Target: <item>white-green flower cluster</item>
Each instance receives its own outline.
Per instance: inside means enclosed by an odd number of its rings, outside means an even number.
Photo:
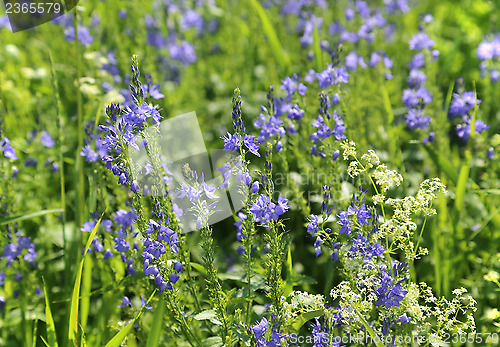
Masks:
[[[413,221],[412,216],[418,215],[429,216],[436,214],[436,212],[432,207],[432,203],[437,196],[437,192],[446,193],[445,187],[438,178],[424,180],[420,185],[420,188],[415,196],[408,196],[402,199],[387,199],[384,203],[393,209],[393,213],[392,217],[383,223],[380,228],[383,234],[393,237],[396,247],[404,251],[407,259],[412,260],[428,253],[425,249],[416,250],[413,241],[413,235],[418,225]]]
[[[368,150],[368,153],[362,155],[360,161],[357,157],[356,144],[352,141],[346,140],[340,144],[343,151],[343,156],[344,160],[351,160],[347,169],[347,173],[353,178],[364,172],[369,174],[380,189],[380,191],[377,190],[377,195],[386,193],[385,192],[393,186],[399,186],[403,180],[403,176],[394,170],[389,170],[386,165],[381,164],[380,160],[376,153],[372,150]]]
[[[295,292],[290,293],[286,299],[283,304],[285,315],[292,318],[296,317],[301,314],[311,311],[314,311],[324,309],[325,305],[325,299],[323,295],[319,294],[315,295],[307,293],[309,292],[293,291]]]
[[[341,315],[343,322],[347,327],[343,326],[344,332],[357,332],[365,329],[366,323],[363,317],[371,317],[369,323],[374,331],[383,332],[388,321],[401,321],[399,333],[410,335],[416,334],[426,337],[428,342],[430,337],[442,338],[444,333],[457,333],[474,332],[475,326],[473,314],[477,302],[462,288],[453,291],[454,298],[449,300],[444,297],[436,298],[429,286],[424,283],[419,284],[412,282],[404,264],[393,260],[391,254],[399,254],[398,259],[404,259],[406,263],[412,265],[415,259],[427,254],[427,250],[419,247],[425,222],[417,239],[415,233],[419,226],[416,218],[420,216],[425,219],[436,214],[433,203],[439,194],[446,194],[445,185],[437,178],[424,180],[415,194],[401,198],[386,198],[395,194],[390,189],[401,185],[403,178],[397,171],[388,169],[372,149],[358,159],[355,142],[347,140],[341,144],[344,159],[348,161],[348,172],[351,178],[365,172],[372,185],[375,193],[370,197],[381,213],[380,224],[375,224],[368,235],[372,246],[377,241],[386,248],[383,256],[365,258],[365,253],[360,257],[356,257],[356,252],[367,252],[362,239],[358,239],[356,247],[346,244],[339,246],[340,259],[344,272],[345,279],[329,292],[335,304],[325,311],[325,318],[332,316],[334,321]],[[380,298],[397,285],[401,285],[401,289],[405,294],[400,304],[387,307],[381,303]],[[387,275],[381,277],[381,271],[387,271]]]

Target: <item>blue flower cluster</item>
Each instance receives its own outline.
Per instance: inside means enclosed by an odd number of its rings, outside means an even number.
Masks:
[[[271,346],[282,346],[283,344],[287,345],[287,341],[289,340],[289,335],[285,334],[281,334],[278,332],[279,320],[273,315],[270,322],[264,317],[251,328],[252,338],[253,345],[258,347]],[[272,328],[269,327],[269,323],[272,323]]]
[[[280,195],[279,196],[277,204],[273,203],[266,194],[260,194],[255,200],[249,210],[253,215],[254,221],[259,222],[264,226],[269,225],[269,222],[274,221],[274,222],[278,221],[279,217],[285,213],[290,207],[288,204],[288,200]]]
[[[167,281],[165,281],[165,277],[154,263],[154,260],[158,259],[167,252],[165,245],[167,243],[171,252],[177,253],[179,252],[178,247],[179,242],[176,232],[163,225],[159,225],[151,219],[150,221],[150,226],[147,231],[148,237],[143,240],[144,247],[144,251],[142,254],[144,263],[143,270],[146,275],[150,275],[154,277],[154,281],[161,293],[162,292],[167,289],[173,289],[173,285],[178,281],[179,277],[178,273],[182,271],[182,264],[178,262],[175,263],[173,267],[174,272],[169,275]]]
[[[401,302],[404,298],[408,291],[404,290],[401,284],[407,278],[403,278],[397,281],[391,275],[386,272],[382,270],[380,275],[379,284],[381,286],[376,289],[376,294],[378,298],[374,305],[379,306],[385,306],[387,309],[393,306],[399,307]]]
[[[65,15],[55,18],[52,22],[53,24],[60,25],[63,27],[66,42],[67,41],[75,41],[75,39],[74,16],[70,15]],[[94,38],[91,34],[89,28],[80,21],[77,26],[77,30],[76,34],[79,40],[82,45],[89,45],[94,42]]]
[[[422,31],[416,34],[410,39],[409,44],[410,50],[417,51],[412,57],[409,65],[410,73],[407,82],[409,88],[404,90],[402,98],[405,105],[408,110],[406,116],[406,121],[408,128],[412,130],[417,128],[423,130],[427,129],[431,121],[430,117],[425,115],[425,108],[433,99],[432,95],[425,86],[427,77],[423,70],[426,64],[426,55],[430,55],[434,61],[439,55],[439,51],[430,49],[434,46],[434,41],[431,40],[426,33]],[[424,24],[429,22],[433,19],[429,14],[424,17]],[[428,139],[433,140],[433,135]]]
[[[376,235],[379,233],[379,217],[375,208],[371,206],[367,206],[365,202],[367,191],[359,190],[359,194],[354,194],[351,202],[346,210],[340,210],[336,216],[339,227],[337,234],[325,226],[333,209],[328,207],[329,195],[329,186],[324,186],[325,193],[322,208],[322,217],[311,215],[306,229],[312,237],[316,237],[314,244],[317,257],[322,253],[321,248],[325,246],[332,252],[331,259],[338,262],[341,257],[343,262],[349,262],[353,278],[370,278],[368,283],[361,281],[358,288],[364,288],[375,295],[374,306],[389,309],[393,307],[399,307],[408,292],[404,287],[404,283],[408,278],[408,262],[393,261],[390,269],[385,263],[390,261],[385,256],[386,249]],[[314,339],[314,346],[326,346],[324,337],[331,332],[332,326],[342,326],[348,324],[349,314],[342,313],[350,307],[339,307],[328,321],[323,316],[312,324],[312,335]],[[399,317],[400,314],[385,324],[384,331],[388,332],[391,326],[396,322],[403,324],[410,320],[406,315]],[[346,238],[346,241],[341,241],[340,238]]]
[[[23,236],[20,231],[10,233],[10,227],[7,227],[7,237],[8,241],[3,245],[3,251],[0,255],[0,262],[2,265],[2,271],[0,271],[0,287],[4,286],[5,281],[8,277],[12,276],[15,282],[19,282],[22,280],[23,276],[17,263],[23,261],[33,266],[36,266],[36,260],[37,254],[35,249],[35,245],[31,242],[31,237]],[[5,303],[6,299],[0,296],[0,313]],[[15,298],[19,294],[18,290],[15,290],[13,294]]]
[[[4,245],[4,251],[0,258],[6,260],[6,267],[11,267],[13,263],[16,259],[20,259],[21,254],[25,262],[32,265],[36,265],[36,259],[37,255],[35,249],[35,245],[31,241],[31,237],[22,236],[20,230],[14,235],[16,236],[8,235],[8,236],[11,241],[11,243]]]
[[[319,143],[333,135],[336,141],[339,141],[346,138],[344,134],[346,128],[341,118],[334,109],[330,114],[329,109],[331,105],[330,97],[324,93],[319,94],[320,101],[319,114],[317,118],[312,122],[312,127],[318,130],[310,135],[309,139],[314,142],[310,149],[312,155],[319,155],[324,158],[326,154],[318,150],[317,145]],[[333,129],[330,128],[326,123],[330,123],[334,122]],[[339,101],[335,97],[334,103]]]
[[[332,335],[335,327],[340,327],[346,324],[350,320],[348,315],[351,310],[351,307],[346,307],[338,306],[332,313],[330,318],[327,319],[323,316],[319,318],[315,318],[313,323],[311,325],[311,335],[313,339],[313,347],[339,347],[341,346],[339,341],[332,341],[330,340]]]
[[[389,20],[389,16],[406,13],[409,8],[406,0],[392,0],[384,1],[385,7],[381,9],[370,8],[368,1],[357,0],[350,3],[345,10],[343,20],[337,20],[331,23],[328,28],[328,40],[321,40],[318,45],[331,56],[335,56],[335,52],[340,43],[344,46],[348,43],[355,46],[364,47],[369,46],[380,32],[385,40],[391,40],[395,29],[395,24]],[[302,47],[308,50],[307,56],[310,61],[314,58],[313,47],[315,30],[321,39],[322,31],[326,26],[322,17],[318,17],[309,10],[310,6],[326,8],[328,3],[321,1],[306,0],[304,1],[286,1],[282,3],[281,14],[298,17],[297,30],[300,35],[300,42]],[[343,67],[336,71],[338,75],[334,80],[331,76],[334,69],[334,64],[329,65],[327,69],[318,73],[311,70],[306,80],[318,78],[321,88],[338,83],[347,83],[347,71],[355,71],[359,68],[376,67],[382,61],[385,70],[384,75],[385,79],[392,79],[391,69],[393,65],[392,61],[385,52],[380,50],[371,52],[371,54],[366,56],[368,63],[365,62],[365,57],[359,55],[355,50],[350,50],[345,59],[345,72]]]
[[[18,157],[15,150],[11,145],[9,139],[6,137],[0,137],[0,150],[5,157],[13,160],[17,160],[19,158]]]
[[[111,247],[106,247],[102,244],[101,240],[106,241],[106,237],[101,237],[97,236],[93,238],[89,252],[95,251],[99,253],[103,253],[104,261],[119,254],[120,258],[127,268],[127,272],[130,276],[136,274],[133,256],[135,251],[139,251],[139,245],[134,241],[139,233],[134,232],[133,225],[136,221],[137,217],[133,209],[129,211],[122,209],[118,209],[113,215],[114,222],[109,219],[102,219],[100,225],[107,233],[114,234],[113,243]],[[93,219],[85,222],[80,230],[83,232],[92,232],[97,223],[97,214],[92,214]],[[133,246],[130,245],[133,241]],[[110,245],[105,243],[106,246]]]
[[[258,153],[259,147],[258,143],[257,143],[254,135],[243,134],[243,138],[236,132],[233,134],[228,133],[226,136],[221,137],[224,141],[224,150],[229,151],[235,152],[239,152],[242,144],[252,153],[260,158],[260,154]]]
[[[453,93],[453,99],[450,106],[448,115],[450,119],[460,119],[463,123],[456,125],[456,132],[458,137],[465,141],[469,140],[471,129],[471,123],[473,118],[472,113],[476,105],[479,106],[482,100],[477,99],[474,92],[468,92],[464,89],[460,87],[461,91],[458,93]],[[475,135],[491,128],[485,124],[481,119],[475,119]]]
[[[282,82],[281,89],[286,92],[286,97],[280,98],[274,96],[274,90],[271,85],[268,95],[268,102],[267,106],[261,105],[261,112],[258,118],[254,123],[255,127],[261,129],[257,140],[258,143],[263,143],[273,137],[277,137],[276,150],[279,153],[283,148],[283,142],[279,140],[287,134],[294,136],[297,132],[297,126],[300,122],[304,114],[298,103],[300,96],[304,96],[307,91],[307,86],[301,82],[300,77],[295,74],[290,77],[286,77]],[[320,93],[320,113],[317,119],[313,122],[312,126],[318,130],[311,135],[310,139],[313,143],[311,150],[312,155],[317,155],[326,156],[321,151],[318,154],[317,143],[329,137],[333,134],[337,140],[344,138],[345,127],[343,122],[334,109],[331,113],[328,110],[333,102],[335,106],[339,100],[338,93],[330,98],[327,93]],[[317,80],[320,88],[325,88],[342,83],[348,83],[349,74],[345,68],[336,64],[329,64],[325,70],[318,73],[312,69],[304,79],[304,82],[311,83]],[[234,144],[230,137],[224,141],[235,148],[239,148],[239,143]],[[280,117],[287,115],[286,122]]]
[[[478,47],[477,52],[477,57],[481,60],[480,67],[481,74],[483,77],[488,75],[492,83],[497,83],[500,77],[499,69],[500,45],[500,35],[498,34],[491,39],[487,39],[482,42]]]
[[[197,61],[197,56],[194,45],[187,40],[188,34],[193,31],[199,38],[208,33],[213,33],[217,27],[217,20],[205,20],[202,15],[200,10],[204,7],[200,2],[195,2],[194,7],[189,5],[183,1],[169,1],[165,3],[165,9],[158,8],[158,13],[167,13],[170,20],[160,20],[151,15],[145,17],[147,36],[147,43],[151,46],[157,48],[166,49],[170,54],[171,59],[185,65],[191,64]],[[164,34],[162,29],[165,24],[167,35]],[[160,7],[162,3],[157,3],[155,6]],[[208,5],[212,7],[214,3]],[[174,18],[179,18],[178,22]]]

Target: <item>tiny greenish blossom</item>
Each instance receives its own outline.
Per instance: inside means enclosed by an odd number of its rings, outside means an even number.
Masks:
[[[325,298],[320,294],[315,295],[304,292],[299,291],[295,291],[290,293],[284,302],[284,310],[288,312],[288,316],[292,318],[304,313],[321,309],[325,308]]]
[[[343,159],[345,160],[349,160],[349,157],[356,157],[356,146],[355,142],[345,139],[340,145],[343,151]]]

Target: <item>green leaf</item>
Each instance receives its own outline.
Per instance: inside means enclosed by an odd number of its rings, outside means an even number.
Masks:
[[[285,72],[289,72],[290,63],[289,59],[287,55],[284,51],[272,24],[267,15],[261,4],[256,0],[250,0],[250,3],[257,13],[261,22],[264,31],[268,39],[274,56],[280,66]]]
[[[216,347],[223,346],[223,343],[221,337],[217,336],[216,336],[205,339],[203,342],[203,346],[210,347]]]
[[[141,316],[145,310],[145,308],[149,303],[155,294],[156,292],[156,288],[155,290],[151,295],[146,303],[136,317],[129,323],[118,332],[105,346],[106,347],[119,347],[130,332],[136,322]]]
[[[295,318],[291,324],[294,329],[298,332],[303,325],[308,321],[314,318],[320,317],[325,314],[324,313],[324,309],[319,309],[321,310],[310,311],[302,314]]]
[[[49,210],[45,210],[34,212],[22,214],[1,219],[0,220],[0,225],[4,225],[9,223],[20,222],[18,221],[29,219],[40,216],[53,213],[59,213],[65,211],[61,209],[51,209]]]
[[[246,283],[248,283],[247,276],[246,272],[242,270],[236,270],[229,273],[219,273],[218,276],[221,280],[231,280],[238,281]],[[258,283],[258,284],[267,282],[266,281],[266,280],[262,275],[258,274],[253,274],[252,277],[252,282]]]
[[[156,310],[155,311],[152,325],[149,333],[147,342],[146,347],[155,347],[160,345],[160,339],[164,322],[165,307],[166,307],[163,295],[161,295],[159,300],[156,306]]]
[[[202,274],[205,275],[207,274],[206,268],[200,264],[192,262],[190,262],[191,267],[193,268]]]
[[[292,279],[293,281],[293,285],[296,286],[302,285],[305,284],[317,284],[317,281],[313,278],[308,276],[302,275],[294,275]]]
[[[209,320],[217,317],[216,312],[213,310],[205,310],[193,316],[194,319],[199,321],[204,320]]]
[[[71,304],[70,315],[69,327],[68,338],[72,345],[75,345],[75,341],[78,325],[78,320],[79,298],[80,288],[83,268],[85,257],[96,234],[100,225],[101,220],[103,216],[101,216],[92,231],[87,241],[82,259],[80,262],[76,277],[75,283],[73,289]]]
[[[42,276],[44,294],[45,298],[45,305],[46,303],[45,311],[46,321],[45,319],[46,324],[47,342],[43,340],[48,346],[52,347],[56,347],[58,346],[55,326],[51,310],[50,303],[47,290],[44,280]]]

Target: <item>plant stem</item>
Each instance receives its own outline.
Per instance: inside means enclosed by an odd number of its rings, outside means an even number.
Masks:
[[[214,255],[212,231],[210,227],[206,226],[201,229],[202,244],[202,248],[205,252],[203,258],[205,262],[207,273],[207,282],[210,298],[215,308],[216,313],[222,324],[222,329],[219,333],[225,346],[231,346],[231,333],[229,327],[228,319],[226,314],[227,308],[227,302],[223,296],[224,294],[222,290],[221,285],[217,276],[217,270],[214,265]]]

